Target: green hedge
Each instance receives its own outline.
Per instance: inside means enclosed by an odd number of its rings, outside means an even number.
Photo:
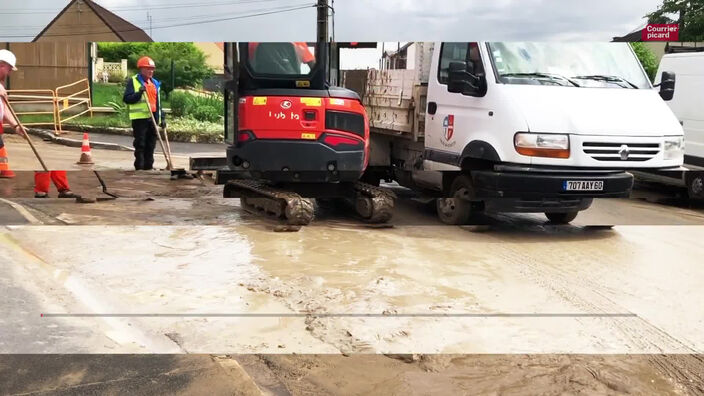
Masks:
[[[216,94],[205,96],[194,95],[183,91],[174,91],[170,97],[172,115],[175,117],[182,117],[200,121],[205,121],[215,123],[224,121],[224,101],[222,95]]]
[[[202,85],[203,80],[213,76],[213,70],[207,66],[205,54],[192,43],[168,42],[156,42],[152,43],[98,43],[98,56],[109,62],[118,62],[122,59],[128,59],[128,69],[137,70],[136,61],[143,56],[148,56],[153,59],[156,65],[155,77],[162,82],[163,91],[167,96],[176,87],[196,87]],[[173,59],[174,66],[174,78],[172,83],[171,63]]]
[[[657,58],[653,53],[644,43],[640,42],[632,42],[631,45],[647,74],[652,82],[655,78],[659,64]]]

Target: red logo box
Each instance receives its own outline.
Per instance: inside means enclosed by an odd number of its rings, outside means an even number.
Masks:
[[[642,31],[641,37],[642,41],[679,41],[679,24],[648,24]]]

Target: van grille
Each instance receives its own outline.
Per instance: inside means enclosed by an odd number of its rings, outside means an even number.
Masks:
[[[634,162],[640,162],[647,161],[655,157],[660,151],[660,143],[617,143],[595,142],[583,142],[582,144],[584,153],[588,155],[592,158],[598,161],[611,161]]]

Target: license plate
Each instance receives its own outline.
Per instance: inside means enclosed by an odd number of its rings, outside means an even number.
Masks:
[[[603,181],[563,181],[563,191],[603,191]]]

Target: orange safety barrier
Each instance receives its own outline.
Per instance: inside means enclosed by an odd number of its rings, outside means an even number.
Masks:
[[[83,79],[73,83],[55,88],[57,120],[58,133],[63,133],[62,127],[62,123],[88,113],[93,117],[92,106],[92,101],[89,79]],[[63,119],[62,114],[71,109],[85,104],[86,109]]]
[[[51,110],[42,111],[38,109],[23,111],[19,111],[15,110],[15,112],[25,126],[41,126],[52,125],[56,133],[57,129],[57,119],[58,117],[56,104],[57,102],[55,91],[50,90],[28,89],[22,90],[7,90],[9,102],[12,107],[21,109],[35,105],[40,108],[42,104],[50,104]],[[33,115],[51,115],[51,121],[37,120],[36,121],[28,120],[24,116],[31,116]]]

